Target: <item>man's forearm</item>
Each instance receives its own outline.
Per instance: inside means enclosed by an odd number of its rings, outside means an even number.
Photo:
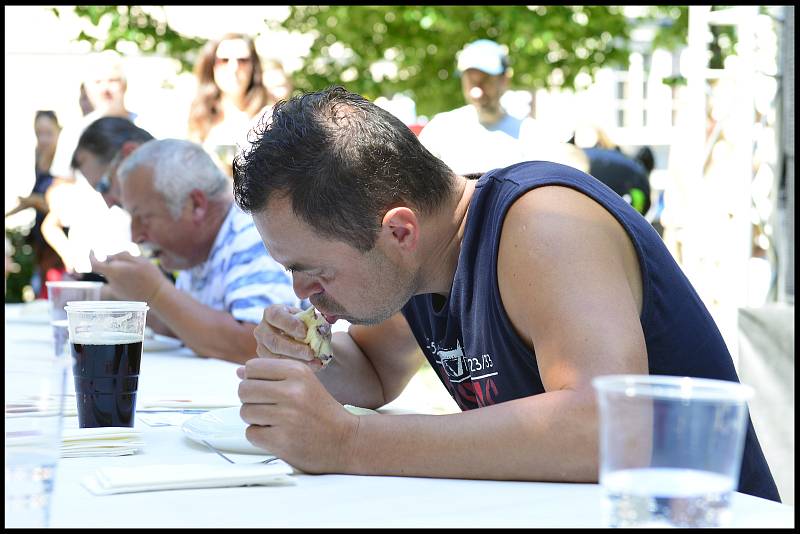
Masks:
[[[173,337],[177,337],[175,333],[161,320],[157,314],[154,313],[147,316],[147,325],[156,333]]]
[[[71,254],[71,246],[67,236],[53,214],[49,213],[44,219],[41,225],[40,230],[45,240],[58,255],[64,264],[68,271],[72,270],[73,266]]]
[[[170,284],[164,283],[150,304],[151,311],[179,338],[190,348],[199,355],[218,358],[242,364],[256,355],[256,342],[252,332],[256,325],[251,323],[240,323],[227,312],[213,309],[201,303],[188,294],[179,290]]]
[[[597,480],[597,432],[596,413],[591,393],[569,391],[556,391],[457,414],[445,415],[366,415],[360,417],[359,428],[349,455],[348,465],[343,466],[342,472],[355,474],[540,481],[593,482]]]
[[[332,338],[334,357],[331,363],[317,373],[317,377],[336,400],[341,403],[367,408],[378,408],[386,404],[380,380],[372,365],[347,332],[334,332]]]

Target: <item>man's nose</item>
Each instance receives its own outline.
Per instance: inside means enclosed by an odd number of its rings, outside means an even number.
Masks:
[[[134,220],[131,223],[131,238],[135,243],[140,244],[147,241],[148,236],[146,232],[143,227]],[[108,200],[105,201],[108,202]]]
[[[115,195],[108,193],[107,193],[102,194],[102,195],[108,207],[111,208],[114,206],[121,206],[121,204],[119,200]]]
[[[298,297],[302,299],[307,299],[313,295],[323,291],[322,286],[311,277],[301,272],[294,272],[292,275],[293,290]]]
[[[472,98],[477,99],[483,96],[484,92],[482,88],[478,86],[474,86],[469,90],[469,94]]]

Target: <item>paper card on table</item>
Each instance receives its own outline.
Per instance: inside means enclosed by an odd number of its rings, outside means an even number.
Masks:
[[[194,413],[185,413],[184,411],[169,411],[161,413],[141,413],[137,414],[137,419],[151,427],[176,426],[180,426],[187,420],[197,414]]]
[[[293,485],[297,482],[291,477],[292,469],[287,463],[265,464],[214,465],[202,464],[192,464],[174,465],[164,464],[127,467],[108,467],[99,469],[82,480],[82,484],[95,495],[105,495],[122,493],[184,489],[249,486],[254,485],[270,486],[275,485]]]

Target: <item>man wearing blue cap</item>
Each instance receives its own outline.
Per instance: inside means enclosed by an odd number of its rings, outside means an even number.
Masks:
[[[588,163],[584,155],[575,147],[556,142],[537,121],[530,117],[519,118],[509,115],[500,103],[501,97],[508,87],[510,76],[508,58],[503,46],[491,40],[481,39],[466,45],[457,56],[457,68],[461,78],[463,92],[467,105],[447,112],[437,114],[423,129],[418,138],[425,147],[459,174],[481,173],[522,161],[540,159],[564,163],[583,170],[588,170]]]

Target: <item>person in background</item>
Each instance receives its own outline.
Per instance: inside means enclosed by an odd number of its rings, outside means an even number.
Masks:
[[[299,310],[303,303],[294,295],[288,273],[270,257],[263,245],[251,218],[234,205],[230,181],[200,145],[185,140],[167,139],[149,141],[132,152],[118,168],[117,177],[120,184],[122,204],[131,216],[131,231],[135,241],[151,251],[151,258],[157,258],[164,269],[179,272],[175,285],[170,284],[150,259],[125,253],[109,256],[104,262],[92,257],[92,269],[106,278],[115,296],[120,299],[148,302],[148,322],[155,331],[178,338],[199,355],[242,363],[256,355],[256,341],[252,333],[266,306],[277,304]]]
[[[294,85],[290,76],[286,73],[282,63],[278,60],[274,59],[268,59],[263,61],[263,67],[264,71],[263,76],[264,83],[269,93],[269,100],[270,104],[290,98],[294,89]]]
[[[524,162],[488,172],[475,181],[459,175],[425,149],[404,122],[360,96],[336,87],[295,97],[275,107],[270,122],[253,132],[253,145],[234,161],[234,193],[237,204],[250,213],[270,255],[292,272],[295,294],[310,301],[331,324],[342,317],[351,323],[349,330],[332,334],[333,360],[323,368],[303,341],[306,326],[283,306],[269,306],[255,331],[259,356],[237,370],[247,439],[305,472],[596,483],[598,474],[598,413],[592,378],[608,374],[644,374],[686,376],[739,381],[731,356],[714,320],[666,246],[646,220],[609,188],[574,167],[543,161]],[[354,415],[341,404],[377,409],[398,397],[419,368],[424,355],[463,412],[444,415]],[[781,500],[752,425],[748,420],[738,491],[763,498]]]
[[[86,91],[86,87],[84,82],[81,82],[79,90],[80,90],[79,99],[79,106],[81,110],[82,115],[85,116],[89,114],[94,111],[94,107],[90,101]]]
[[[116,179],[116,170],[129,154],[142,144],[154,138],[149,132],[137,126],[129,120],[118,117],[103,117],[90,124],[83,132],[73,153],[73,167],[81,172],[91,187],[101,194],[109,207],[120,206],[121,189]]]
[[[154,138],[149,132],[137,126],[127,119],[119,117],[102,117],[91,124],[85,129],[79,140],[73,156],[73,167],[80,171],[90,186],[100,193],[109,208],[121,211],[121,189],[116,174],[118,167],[130,153],[142,144]],[[103,299],[116,299],[109,285],[104,285],[103,290]],[[173,283],[175,279],[172,273],[164,271],[165,276]],[[127,225],[131,223],[129,216],[125,213]],[[155,265],[159,265],[158,260],[154,260]]]
[[[153,138],[151,134],[125,118],[112,116],[98,118],[84,130],[73,150],[71,168],[80,171],[74,182],[64,183],[59,187],[51,187],[46,196],[50,210],[43,223],[43,233],[48,242],[52,244],[70,271],[83,274],[77,276],[85,279],[91,268],[89,254],[92,249],[102,257],[125,250],[138,254],[138,247],[130,241],[130,216],[119,207],[119,187],[114,180],[114,171],[121,160],[140,144]]]
[[[608,186],[632,205],[640,214],[644,215],[649,211],[651,204],[651,189],[649,181],[650,170],[640,162],[623,154],[620,150],[593,147],[583,149],[589,161],[589,173]]]
[[[74,152],[81,135],[88,126],[101,117],[117,117],[134,121],[139,120],[139,115],[127,109],[125,102],[127,80],[123,67],[122,59],[116,52],[108,51],[92,55],[88,60],[83,83],[88,100],[94,109],[79,121],[65,126],[61,134],[51,169],[54,179],[45,197],[51,210],[42,223],[42,234],[60,257],[68,274],[82,278],[89,275],[90,267],[88,251],[94,248],[103,258],[107,254],[127,250],[133,252],[139,250],[130,240],[130,225],[128,216],[120,208],[108,208],[100,193],[93,188],[75,166]]]
[[[633,158],[623,153],[620,147],[613,143],[605,132],[599,128],[592,128],[588,130],[577,131],[567,143],[576,144],[580,133],[580,142],[584,144],[583,152],[586,156],[589,164],[587,172],[608,186],[616,193],[626,200],[642,215],[647,214],[651,206],[651,190],[649,178],[650,173],[654,167],[654,157],[652,151],[649,147],[641,147]]]
[[[43,237],[41,230],[42,223],[49,210],[45,195],[54,180],[50,169],[56,149],[61,129],[55,112],[50,110],[42,110],[35,112],[34,127],[36,137],[35,160],[35,181],[31,193],[25,197],[19,197],[17,206],[6,213],[6,217],[28,208],[34,208],[36,212],[33,226],[27,239],[33,249],[35,265],[31,285],[38,298],[47,298],[47,290],[45,282],[61,280],[64,274],[64,267],[58,255]]]
[[[65,125],[62,132],[51,170],[55,177],[69,181],[74,181],[74,168],[72,164],[72,157],[79,138],[87,126],[99,118],[109,116],[126,118],[135,123],[139,118],[138,114],[128,110],[125,101],[127,82],[121,56],[111,51],[96,54],[88,61],[81,86],[85,92],[88,105],[92,110],[75,123]]]
[[[483,173],[494,168],[504,167],[517,162],[540,159],[568,164],[585,171],[585,159],[575,147],[560,142],[532,117],[518,118],[511,115],[501,106],[501,98],[509,86],[511,75],[508,57],[503,46],[491,40],[481,39],[466,45],[457,56],[457,65],[466,105],[454,110],[436,114],[424,127],[419,134],[419,140],[432,154],[442,160],[456,172],[462,174]]]
[[[264,71],[253,41],[250,37],[236,33],[228,33],[218,40],[209,41],[201,51],[194,70],[198,85],[196,95],[191,105],[189,115],[188,138],[203,145],[207,151],[218,159],[227,173],[231,175],[231,163],[238,146],[246,144],[246,135],[254,119],[261,115],[272,102],[263,78]]]

